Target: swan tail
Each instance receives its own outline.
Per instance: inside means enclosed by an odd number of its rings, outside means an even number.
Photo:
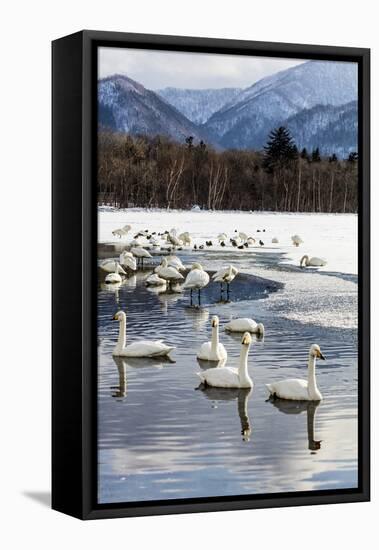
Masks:
[[[203,384],[207,383],[206,382],[206,380],[203,374],[204,373],[198,372],[196,373],[197,375],[200,379]]]
[[[271,384],[265,384],[266,387],[270,395],[274,394],[273,393],[273,388]]]

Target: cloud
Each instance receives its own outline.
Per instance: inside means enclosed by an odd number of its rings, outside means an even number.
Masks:
[[[248,87],[261,78],[304,62],[304,60],[227,55],[195,53],[138,50],[134,49],[101,47],[99,51],[99,57],[98,70],[100,78],[117,73],[124,74],[139,82],[149,89],[158,89],[167,87],[194,88]]]

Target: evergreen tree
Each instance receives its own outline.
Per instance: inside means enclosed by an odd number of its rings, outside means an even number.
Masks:
[[[300,157],[305,160],[309,160],[309,157],[307,149],[304,147],[301,152]]]
[[[297,148],[291,135],[288,129],[282,126],[276,129],[275,129],[270,132],[266,146],[264,148],[264,166],[267,171],[271,172],[277,168],[282,168],[288,166],[292,160],[296,159],[298,155]]]
[[[312,162],[321,162],[321,158],[320,154],[319,147],[318,147],[312,151],[312,156],[311,158]]]
[[[339,161],[338,160],[338,158],[334,152],[329,158],[329,162],[331,163]]]

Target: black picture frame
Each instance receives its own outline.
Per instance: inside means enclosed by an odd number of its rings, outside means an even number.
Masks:
[[[52,209],[53,214],[52,317],[52,508],[81,519],[89,519],[168,514],[366,501],[370,499],[370,199],[370,50],[359,48],[258,42],[217,39],[108,32],[85,30],[52,42],[52,128],[53,186]],[[96,447],[97,404],[96,339],[96,252],[97,228],[96,203],[96,140],[97,136],[96,67],[96,48],[102,45],[134,48],[265,56],[350,61],[358,62],[359,90],[359,218],[358,227],[359,249],[359,342],[358,347],[359,369],[358,400],[359,488],[245,496],[189,499],[122,504],[97,504]]]

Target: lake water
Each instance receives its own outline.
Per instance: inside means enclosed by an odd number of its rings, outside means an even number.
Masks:
[[[231,262],[244,273],[231,284],[230,303],[220,303],[218,286],[211,283],[204,293],[200,308],[190,308],[188,294],[156,293],[143,286],[147,271],[129,279],[116,290],[99,285],[98,300],[98,463],[98,498],[100,503],[282,492],[357,487],[357,279],[355,275],[325,270],[321,272],[297,269],[281,251],[267,248],[263,250],[179,252],[182,261],[188,265],[195,259],[209,269]],[[210,340],[210,319],[216,313],[220,319],[220,338],[228,352],[228,365],[237,364],[242,336],[223,332],[223,325],[233,317],[251,317],[264,323],[266,333],[264,340],[254,339],[249,356],[249,372],[254,381],[254,390],[200,390],[197,373],[204,367],[196,360],[196,351],[203,342]],[[319,404],[268,401],[264,383],[290,377],[306,378],[308,349],[312,343],[319,343],[327,360],[317,362],[318,385],[325,399]],[[167,344],[176,346],[172,360],[113,358],[112,351],[116,343],[119,327],[111,318],[120,308],[127,311],[127,341],[163,338]]]

